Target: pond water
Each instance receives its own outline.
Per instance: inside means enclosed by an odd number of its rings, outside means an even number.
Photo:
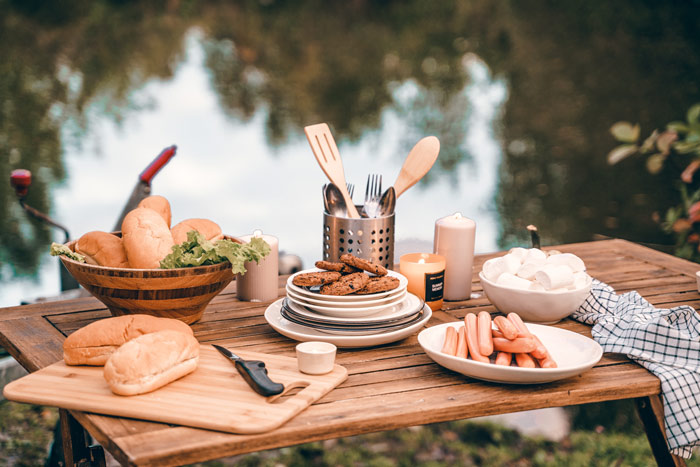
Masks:
[[[398,199],[396,217],[397,253],[431,249],[435,219],[457,212],[477,220],[477,252],[488,252],[528,242],[525,225],[538,225],[545,244],[590,240],[600,235],[658,244],[669,242],[651,218],[678,196],[669,180],[648,175],[640,161],[610,168],[604,157],[615,144],[606,129],[621,118],[641,122],[645,131],[682,117],[690,104],[700,100],[697,6],[657,6],[622,2],[614,9],[603,1],[564,6],[546,2],[447,2],[430,8],[422,2],[333,4],[260,2],[224,5],[194,1],[153,4],[75,3],[73,10],[42,4],[30,10],[20,2],[3,3],[0,60],[0,146],[3,174],[20,167],[32,170],[35,178],[27,201],[67,226],[74,238],[90,230],[111,230],[142,169],[166,146],[177,144],[177,154],[153,181],[153,191],[170,199],[174,221],[194,216],[215,219],[228,234],[243,235],[258,229],[280,238],[280,249],[300,256],[306,268],[321,256],[322,186],[326,181],[303,134],[303,126],[326,120],[336,136],[348,181],[355,184],[355,201],[361,203],[368,173],[382,174],[385,187],[393,182],[410,148],[424,135],[435,134],[442,142],[438,162],[425,179]],[[58,263],[46,253],[51,240],[62,241],[62,235],[26,218],[8,184],[0,189],[3,222],[0,228],[0,306],[59,292]]]

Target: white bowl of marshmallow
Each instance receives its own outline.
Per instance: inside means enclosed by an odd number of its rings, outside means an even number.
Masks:
[[[584,262],[576,255],[553,250],[545,251],[535,248],[528,249],[517,247],[510,250],[506,255],[486,261],[479,275],[484,292],[491,303],[501,312],[505,314],[515,312],[525,321],[543,324],[555,323],[571,314],[583,303],[590,293],[592,282],[591,277],[587,274]]]

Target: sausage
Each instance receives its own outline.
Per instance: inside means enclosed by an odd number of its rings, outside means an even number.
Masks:
[[[463,326],[458,329],[458,340],[456,352],[456,356],[467,359],[468,355],[468,348],[467,344],[466,337],[465,327]]]
[[[452,326],[448,326],[445,333],[445,339],[441,352],[454,356],[456,354],[458,337],[455,328]]]
[[[518,337],[518,330],[513,323],[504,316],[499,315],[495,317],[493,321],[496,325],[499,331],[508,339],[512,340]]]
[[[541,368],[557,368],[557,365],[553,358],[544,345],[536,335],[533,335],[537,347],[535,351],[531,352],[531,355],[537,359],[540,364]]]
[[[493,344],[491,332],[492,331],[491,318],[490,314],[486,311],[482,311],[478,314],[477,323],[479,352],[484,356],[490,356],[493,352]]]
[[[490,362],[488,358],[480,353],[478,342],[478,330],[477,317],[474,313],[469,313],[464,317],[465,323],[466,337],[469,353],[471,359],[479,362],[486,363]]]
[[[507,317],[516,328],[520,337],[530,336],[531,334],[527,327],[522,320],[518,314],[514,313],[509,313]]]
[[[498,352],[495,361],[495,365],[510,366],[511,364],[512,358],[512,354],[508,352]]]
[[[515,353],[515,359],[518,367],[527,368],[537,368],[534,360],[529,354],[525,353]]]
[[[513,340],[509,340],[504,338],[499,338],[497,337],[493,339],[494,350],[515,353],[530,353],[535,349],[536,345],[534,339],[531,337],[519,337]]]

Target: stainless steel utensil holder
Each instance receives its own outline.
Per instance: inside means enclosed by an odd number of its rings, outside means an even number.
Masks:
[[[391,216],[375,218],[349,218],[332,216],[324,212],[323,243],[323,259],[329,261],[338,261],[342,254],[349,253],[360,258],[370,260],[387,268],[394,268],[394,222],[395,216],[392,212]]]

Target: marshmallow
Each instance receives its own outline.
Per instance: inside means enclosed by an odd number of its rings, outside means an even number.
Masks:
[[[529,262],[543,264],[546,260],[547,256],[545,252],[539,249],[535,248],[527,249],[527,253],[523,259],[522,263],[527,263]]]
[[[531,284],[530,285],[529,290],[536,291],[545,291],[544,285],[543,287],[539,282],[533,281],[529,283]]]
[[[505,265],[505,271],[511,274],[515,275],[519,269],[521,265],[521,261],[514,255],[507,254],[503,258]]]
[[[512,255],[514,256],[522,263],[524,258],[526,255],[528,251],[526,248],[518,247],[514,247],[509,250],[508,255]]]
[[[542,269],[543,265],[531,262],[529,262],[522,265],[518,270],[516,274],[517,276],[530,281],[534,280],[536,272]]]
[[[490,281],[495,282],[502,273],[506,272],[505,263],[502,258],[493,258],[488,260],[483,264],[482,271],[485,277]]]
[[[583,272],[575,272],[574,275],[573,289],[579,289],[584,287],[587,286],[590,280],[590,276],[587,273]]]
[[[536,272],[535,277],[536,281],[543,285],[546,290],[558,289],[559,288],[566,287],[574,282],[574,276],[572,271],[568,266],[562,265],[557,266],[553,265],[548,265]]]
[[[580,272],[585,270],[585,264],[580,258],[573,254],[569,253],[562,253],[549,256],[546,260],[547,264],[558,265],[565,265],[569,267],[573,272]]]
[[[500,275],[497,280],[497,284],[506,287],[527,290],[530,288],[531,282],[525,279],[520,278],[510,273],[507,272]]]

